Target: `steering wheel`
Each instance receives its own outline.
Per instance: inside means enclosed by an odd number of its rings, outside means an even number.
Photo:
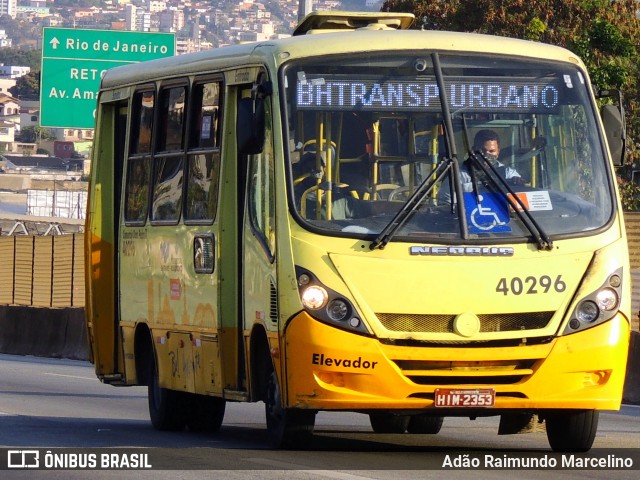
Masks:
[[[391,201],[401,201],[405,199],[406,199],[406,195],[409,191],[409,187],[407,186],[401,186],[391,191],[388,196],[388,200]],[[404,199],[401,197],[405,197]]]

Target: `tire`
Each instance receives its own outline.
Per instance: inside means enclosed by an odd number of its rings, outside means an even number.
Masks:
[[[405,433],[408,427],[410,419],[409,415],[400,415],[389,413],[371,413],[369,415],[372,428],[375,433]]]
[[[558,410],[546,414],[545,419],[548,442],[553,450],[557,452],[586,452],[592,447],[598,426],[599,412],[594,410]]]
[[[226,402],[223,398],[193,394],[189,394],[189,400],[188,404],[190,408],[186,420],[186,425],[190,431],[214,433],[218,431],[222,424],[225,412]]]
[[[185,397],[182,393],[160,387],[156,363],[153,353],[148,363],[149,373],[148,377],[149,381],[148,388],[148,405],[151,422],[155,429],[165,431],[176,431],[183,430],[185,426],[184,407],[185,402],[181,401]]]
[[[419,414],[411,416],[408,424],[407,431],[412,434],[438,434],[442,426],[444,417],[440,416],[433,416],[426,414]]]
[[[306,410],[283,408],[280,389],[275,372],[271,371],[268,378],[267,391],[265,403],[265,410],[267,429],[270,444],[275,448],[282,449],[291,449],[295,450],[304,449],[308,447],[312,440],[315,421],[316,412]]]

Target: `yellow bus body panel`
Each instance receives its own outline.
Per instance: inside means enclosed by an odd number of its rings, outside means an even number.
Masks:
[[[495,348],[461,347],[431,347],[411,348],[383,345],[376,339],[351,334],[323,324],[302,313],[292,321],[287,330],[286,352],[289,406],[297,408],[348,410],[371,409],[432,409],[435,385],[422,385],[412,380],[422,377],[447,378],[447,372],[462,373],[455,365],[464,365],[464,378],[476,377],[477,383],[437,385],[461,389],[494,388],[496,392],[495,409],[579,408],[584,409],[619,409],[624,380],[626,360],[629,338],[629,321],[621,315],[599,326],[571,335],[557,338],[549,344]],[[522,375],[522,379],[516,383],[501,385],[492,381],[506,374]],[[532,367],[521,372],[504,372],[509,366],[527,360],[533,361]],[[426,370],[430,364],[442,365],[451,362],[450,370],[442,369]],[[398,365],[406,365],[417,369],[403,369]]]
[[[310,234],[294,228],[291,246],[298,264],[314,273],[323,284],[353,301],[373,336],[359,335],[325,324],[303,311],[292,318],[285,331],[286,369],[288,406],[297,408],[351,410],[382,409],[433,409],[434,389],[439,388],[471,389],[494,388],[496,392],[495,409],[537,409],[554,408],[619,409],[623,386],[630,331],[629,275],[626,240],[615,226],[593,237],[557,241],[553,251],[540,251],[529,245],[513,244],[514,256],[409,256],[410,243],[391,242],[383,251],[369,251],[367,242],[341,239],[327,239],[320,244],[312,241]],[[620,272],[624,286],[618,313],[610,320],[572,334],[563,333],[579,300],[603,287],[610,274]],[[466,337],[451,331],[431,332],[430,316],[454,317],[467,312],[480,317],[525,316],[548,312],[547,323],[534,330],[478,331]],[[519,293],[496,291],[500,280],[538,278],[537,292],[528,292],[526,281]],[[562,291],[540,289],[539,279],[544,275],[562,281]]]
[[[124,348],[126,383],[137,384],[135,367],[134,332],[137,324],[145,323],[149,326],[157,357],[160,383],[162,387],[176,390],[201,393],[222,393],[221,381],[219,338],[223,336],[218,317],[218,287],[215,275],[197,275],[193,272],[192,253],[194,234],[205,229],[201,227],[187,229],[180,226],[162,227],[122,227],[124,245],[121,264],[121,325],[125,339]]]

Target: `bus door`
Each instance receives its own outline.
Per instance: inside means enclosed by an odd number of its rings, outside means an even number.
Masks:
[[[119,312],[118,295],[116,294],[118,273],[117,248],[119,241],[119,221],[125,148],[128,102],[116,99],[128,98],[128,88],[123,90],[104,92],[101,96],[98,110],[97,135],[99,142],[94,149],[90,188],[90,200],[87,217],[87,228],[85,236],[86,266],[86,281],[89,288],[86,305],[86,323],[90,346],[90,357],[95,366],[97,375],[107,383],[119,381],[124,373],[118,326]]]
[[[274,164],[270,128],[268,146],[257,154],[253,154],[254,147],[247,148],[242,136],[252,129],[247,117],[253,117],[245,107],[251,98],[254,84],[249,82],[256,79],[260,70],[256,66],[225,72],[226,96],[226,106],[223,137],[236,139],[235,147],[229,143],[223,148],[221,173],[220,206],[217,221],[220,227],[217,249],[219,284],[220,317],[218,334],[224,398],[234,400],[249,400],[249,391],[245,339],[255,322],[270,324],[277,331],[277,318],[270,303],[275,285],[275,200],[273,188],[274,176]]]
[[[244,212],[241,230],[241,266],[242,330],[247,345],[252,326],[261,324],[261,331],[272,332],[273,339],[272,346],[277,345],[277,331],[278,313],[277,302],[275,213],[276,209],[275,178],[275,159],[273,145],[272,116],[271,98],[267,96],[264,100],[264,111],[260,110],[259,115],[264,118],[264,142],[261,148],[255,148],[257,153],[241,156],[239,164],[240,168],[245,170],[243,179],[246,186],[244,198]],[[254,89],[241,91],[241,96],[245,98],[256,93]]]

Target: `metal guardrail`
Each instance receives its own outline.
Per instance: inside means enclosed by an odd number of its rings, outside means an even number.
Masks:
[[[81,219],[57,219],[50,217],[38,217],[23,215],[4,215],[0,212],[0,235],[4,236],[23,235],[57,235],[77,233],[82,233],[84,230],[84,225],[85,221]]]

